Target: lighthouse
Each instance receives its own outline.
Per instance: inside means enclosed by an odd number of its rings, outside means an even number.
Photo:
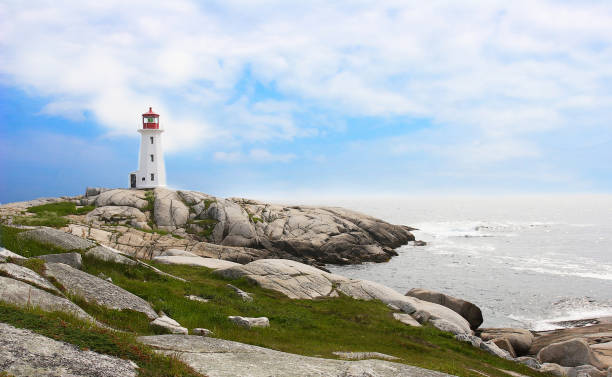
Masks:
[[[130,173],[130,188],[152,188],[166,185],[165,169],[161,137],[163,132],[160,128],[159,118],[159,114],[154,113],[151,106],[148,112],[142,114],[142,128],[137,130],[141,135],[138,170],[134,172]]]

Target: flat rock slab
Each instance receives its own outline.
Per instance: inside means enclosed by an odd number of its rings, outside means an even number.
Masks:
[[[57,296],[28,284],[24,282],[0,276],[0,301],[15,305],[22,307],[38,307],[43,310],[48,312],[59,311],[71,314],[85,320],[94,321],[92,317],[72,302],[62,297]]]
[[[82,258],[81,254],[74,252],[69,253],[50,254],[38,256],[37,258],[41,259],[48,263],[62,263],[70,266],[77,269],[82,269]]]
[[[205,258],[197,256],[160,256],[153,258],[154,261],[165,264],[175,264],[179,265],[200,266],[209,268],[217,270],[218,269],[223,269],[241,265],[237,263],[220,259],[210,258]]]
[[[18,238],[28,239],[55,246],[68,251],[71,250],[85,250],[95,246],[95,243],[86,239],[52,228],[40,228],[18,233]]]
[[[397,357],[377,352],[348,352],[336,351],[338,352],[333,352],[333,354],[343,359],[348,360],[354,360],[377,359],[381,359],[393,361],[394,360],[399,360],[399,358]]]
[[[441,377],[450,375],[412,366],[381,360],[346,361],[302,356],[220,339],[189,335],[185,336],[176,335],[140,336],[138,340],[153,347],[164,354],[175,355],[199,372],[211,377],[233,377],[237,376],[252,377],[260,377],[281,376],[285,377],[322,376],[328,377],[351,376],[404,377]]]
[[[22,256],[4,248],[0,247],[0,258],[4,258],[5,259],[9,258],[18,259],[22,259],[20,260],[26,259],[26,258]]]
[[[82,351],[76,346],[51,339],[28,330],[20,329],[0,322],[0,370],[17,377],[28,376],[54,377],[59,376],[86,376],[97,377],[136,376],[137,366],[131,361],[97,353],[92,351]]]
[[[87,251],[85,255],[104,261],[122,264],[129,265],[135,265],[138,263],[133,260],[125,256],[118,252],[114,249],[101,245],[93,248]]]
[[[256,327],[263,328],[271,326],[267,317],[251,317],[233,316],[229,316],[228,319],[234,323],[234,324],[248,328],[252,328]]]
[[[167,316],[163,315],[164,316],[159,317],[150,323],[153,325],[159,326],[169,331],[174,334],[188,334],[188,329],[181,326],[178,322]]]
[[[107,281],[61,263],[48,263],[46,273],[54,278],[65,287],[68,292],[79,296],[89,302],[94,302],[105,307],[118,310],[129,309],[144,313],[151,319],[156,319],[158,316],[147,301]]]
[[[31,285],[33,285],[49,290],[53,291],[59,294],[59,290],[48,281],[38,274],[30,269],[25,267],[10,263],[0,264],[0,271],[12,278],[16,280],[20,280],[25,282]]]

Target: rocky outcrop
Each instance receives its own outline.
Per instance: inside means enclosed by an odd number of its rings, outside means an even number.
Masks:
[[[88,197],[84,204],[93,204],[97,207],[114,206],[125,206],[137,208],[142,210],[148,207],[148,202],[145,195],[146,191],[142,190],[115,189],[111,190],[105,191],[96,196]]]
[[[10,251],[4,248],[0,247],[0,260],[6,260],[9,258],[18,260],[22,260],[26,259],[26,258],[20,255]]]
[[[15,305],[22,307],[37,307],[45,311],[59,311],[71,314],[83,319],[90,321],[95,320],[79,307],[67,299],[55,295],[21,281],[5,277],[0,276],[0,301]]]
[[[107,308],[120,310],[124,309],[128,309],[141,312],[151,319],[156,319],[158,316],[147,301],[107,281],[61,263],[47,263],[46,274],[54,278],[70,293],[81,297],[87,301],[96,303]]]
[[[69,253],[51,254],[42,255],[36,258],[41,259],[48,263],[62,263],[70,266],[77,269],[82,269],[82,258],[81,254],[74,252]]]
[[[591,365],[603,370],[605,366],[597,358],[589,347],[588,343],[583,339],[573,339],[566,341],[552,344],[545,347],[539,351],[537,358],[543,363],[555,363],[567,367],[573,367],[583,365]]]
[[[86,215],[86,223],[103,224],[128,225],[142,229],[151,229],[147,223],[148,220],[146,215],[136,207],[124,206],[103,206],[101,207],[97,207]]]
[[[418,298],[422,300],[442,305],[458,313],[469,322],[472,330],[477,329],[482,324],[483,320],[482,312],[479,307],[470,302],[435,291],[417,288],[413,288],[405,294],[409,296]]]
[[[161,335],[140,337],[138,340],[153,347],[163,354],[175,355],[197,371],[211,377],[232,377],[236,376],[267,377],[271,375],[271,371],[277,376],[291,377],[306,376],[316,377],[365,376],[390,377],[446,377],[450,375],[407,365],[383,360],[376,360],[346,361],[303,356],[225,340],[199,336]]]
[[[172,231],[180,227],[184,227],[189,218],[189,209],[183,202],[176,191],[160,187],[154,189],[154,195],[155,199],[154,204],[154,219],[157,226],[161,229]]]
[[[0,263],[0,275],[5,275],[13,279],[22,281],[35,286],[55,293],[60,294],[59,290],[49,282],[41,276],[35,272],[28,268],[18,265],[11,263]]]
[[[479,335],[485,341],[498,339],[502,338],[508,340],[517,356],[520,356],[528,354],[534,338],[533,334],[529,330],[513,328],[486,328],[480,330]]]
[[[236,266],[240,266],[240,264],[234,262],[213,258],[205,258],[197,256],[166,256],[162,255],[153,258],[153,260],[159,263],[166,264],[188,265],[193,266],[199,266],[206,267],[212,269],[223,269],[232,267]]]
[[[59,376],[110,377],[123,376],[128,377],[137,375],[137,365],[131,361],[80,349],[79,347],[54,340],[31,331],[17,328],[0,322],[0,370],[12,376],[29,376],[52,377]]]
[[[87,239],[52,228],[43,227],[37,229],[29,230],[18,234],[18,238],[34,240],[42,243],[51,245],[68,251],[73,250],[85,250],[95,246],[95,243]]]

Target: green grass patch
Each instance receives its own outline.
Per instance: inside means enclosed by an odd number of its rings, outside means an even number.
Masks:
[[[150,211],[151,213],[151,218],[155,217],[154,216],[154,208],[155,196],[154,191],[150,190],[145,192],[145,199],[147,202],[147,206],[142,210],[146,211]]]
[[[211,204],[214,203],[216,203],[216,200],[212,199],[205,199],[204,202],[205,211],[209,209]]]
[[[7,323],[15,327],[27,329],[56,340],[63,341],[75,345],[83,350],[91,350],[96,352],[134,361],[139,366],[138,375],[148,377],[179,376],[183,377],[194,376],[203,377],[201,375],[177,359],[155,353],[151,348],[138,342],[133,334],[121,333],[98,327],[67,314],[59,312],[50,313],[35,309],[25,309],[0,302],[0,322]]]
[[[28,268],[32,270],[40,275],[44,275],[45,265],[45,261],[41,259],[31,258],[28,259],[23,261],[20,264],[24,267]]]
[[[45,226],[57,228],[65,227],[69,224],[69,220],[61,216],[56,215],[54,212],[42,212],[37,214],[34,216],[17,216],[13,219],[13,223],[20,225],[35,226]]]
[[[42,255],[70,252],[70,250],[65,250],[61,248],[34,240],[24,239],[17,235],[25,230],[4,225],[0,225],[0,246],[4,247],[7,249],[25,257],[34,257]]]
[[[46,226],[58,228],[66,226],[70,221],[63,216],[70,215],[80,215],[88,213],[96,207],[92,206],[86,206],[77,208],[76,204],[72,202],[57,202],[31,207],[27,209],[27,212],[35,215],[33,216],[18,216],[13,219],[14,224],[33,226]]]
[[[468,344],[456,341],[452,335],[440,331],[430,326],[419,328],[407,326],[393,319],[389,308],[381,302],[356,300],[348,297],[314,300],[292,300],[279,293],[254,286],[242,279],[231,281],[234,285],[254,294],[253,302],[245,302],[225,285],[230,281],[217,277],[207,268],[154,264],[160,269],[189,281],[183,282],[158,275],[152,271],[139,266],[127,266],[85,258],[84,267],[87,272],[96,275],[102,272],[113,279],[114,283],[150,302],[156,310],[162,310],[187,328],[203,327],[212,330],[217,337],[304,355],[334,358],[333,351],[372,351],[385,353],[401,358],[400,362],[462,376],[479,376],[469,369],[481,371],[491,376],[507,377],[499,368],[515,371],[530,376],[541,375],[525,366],[495,357]],[[270,319],[271,327],[262,329],[247,329],[236,326],[226,318],[230,315],[239,315],[253,317],[265,316]],[[184,295],[195,295],[211,299],[207,304],[186,299]],[[110,318],[107,323],[113,325],[114,319]]]

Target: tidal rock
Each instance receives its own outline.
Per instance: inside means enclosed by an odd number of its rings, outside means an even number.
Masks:
[[[227,284],[227,287],[231,288],[237,295],[241,297],[243,301],[252,301],[253,299],[252,295],[231,284]]]
[[[248,328],[259,327],[263,328],[264,327],[269,327],[270,325],[269,321],[267,317],[251,317],[233,316],[229,316],[228,319],[234,323],[234,324]]]
[[[477,329],[482,324],[483,320],[482,312],[479,307],[470,302],[435,291],[416,288],[407,292],[406,295],[418,298],[422,300],[445,306],[458,313],[469,322],[472,330]]]
[[[143,313],[151,319],[156,319],[158,316],[147,301],[107,281],[94,276],[61,263],[48,263],[46,272],[48,276],[52,276],[70,293],[81,297],[87,301],[96,303],[107,308],[120,310],[125,309],[129,309]]]
[[[10,263],[4,263],[0,265],[0,269],[4,274],[13,279],[22,281],[27,283],[56,293],[61,294],[58,289],[45,279],[37,273],[28,268],[18,265]]]
[[[161,187],[158,187],[154,189],[155,202],[154,200],[154,216],[156,225],[160,228],[171,231],[179,227],[183,227],[189,219],[189,209],[181,199],[176,191]]]
[[[104,261],[109,262],[128,265],[136,265],[137,262],[123,255],[114,249],[106,246],[100,245],[89,250],[84,254],[87,256]]]
[[[95,243],[86,239],[56,229],[45,227],[26,231],[18,234],[17,237],[23,239],[28,239],[58,247],[67,251],[74,250],[85,250],[95,246]]]
[[[70,252],[71,253],[49,254],[43,255],[36,257],[43,260],[48,263],[62,263],[70,266],[77,269],[82,269],[82,257],[80,253]]]
[[[558,343],[554,343],[540,350],[537,357],[542,363],[555,363],[567,367],[571,367],[588,364],[596,367],[602,369],[605,367],[600,361],[589,347],[588,343],[583,339],[574,339]]]
[[[23,260],[28,259],[24,257],[11,251],[4,248],[0,247],[0,258],[2,258],[6,259],[10,258],[18,260]]]
[[[207,329],[203,328],[195,328],[193,329],[193,333],[194,335],[205,336],[209,336],[213,335],[213,332]]]
[[[96,198],[94,203],[96,207],[113,206],[127,206],[137,208],[141,210],[145,209],[148,205],[148,201],[146,199],[146,191],[142,190],[116,189],[101,192]]]
[[[407,325],[417,327],[421,327],[422,325],[410,315],[405,313],[393,313],[393,318]]]
[[[377,352],[345,352],[337,351],[332,353],[342,359],[349,360],[358,360],[373,359],[373,358],[393,361],[400,359],[397,357]]]
[[[15,305],[22,307],[37,307],[45,311],[60,311],[74,315],[82,319],[90,321],[95,321],[92,317],[75,304],[68,300],[50,293],[21,281],[16,280],[0,276],[0,290],[2,293],[0,296],[0,301]]]
[[[188,335],[188,329],[182,326],[176,321],[166,315],[162,315],[151,322],[152,325],[158,326],[163,328],[169,331],[174,334],[181,334]]]
[[[486,341],[501,338],[506,338],[512,346],[517,356],[527,355],[530,351],[530,348],[534,339],[533,335],[529,330],[514,328],[486,328],[480,330],[480,337]]]
[[[85,351],[76,346],[48,338],[29,330],[19,329],[4,323],[0,323],[0,368],[11,376],[38,376],[43,377],[74,376],[109,377],[123,376],[127,377],[136,376],[138,366],[131,361],[97,353],[92,351]]]
[[[86,219],[87,223],[98,223],[114,225],[128,225],[143,229],[147,229],[151,228],[147,224],[147,216],[137,208],[128,206],[104,206],[102,207],[97,207],[86,215]]]
[[[512,346],[510,342],[507,338],[504,337],[500,338],[496,338],[491,341],[501,349],[507,352],[513,359],[517,356],[515,351]]]
[[[508,352],[500,348],[492,341],[487,341],[480,344],[480,348],[489,353],[505,359],[512,360],[512,358]]]
[[[158,256],[153,258],[154,261],[164,264],[172,264],[181,265],[198,266],[205,267],[216,270],[228,268],[236,266],[240,266],[240,264],[220,259],[212,258],[205,258],[197,256]]]
[[[408,365],[382,360],[373,359],[356,361],[337,360],[297,355],[221,339],[191,335],[160,335],[139,337],[138,340],[153,347],[163,354],[175,356],[182,360],[197,371],[208,376],[221,377],[247,376],[252,377],[269,377],[272,370],[274,375],[286,377],[300,377],[304,376],[317,377],[356,376],[344,374],[348,371],[367,371],[371,376],[384,377],[449,377],[449,375]],[[361,377],[368,376],[361,373]]]

